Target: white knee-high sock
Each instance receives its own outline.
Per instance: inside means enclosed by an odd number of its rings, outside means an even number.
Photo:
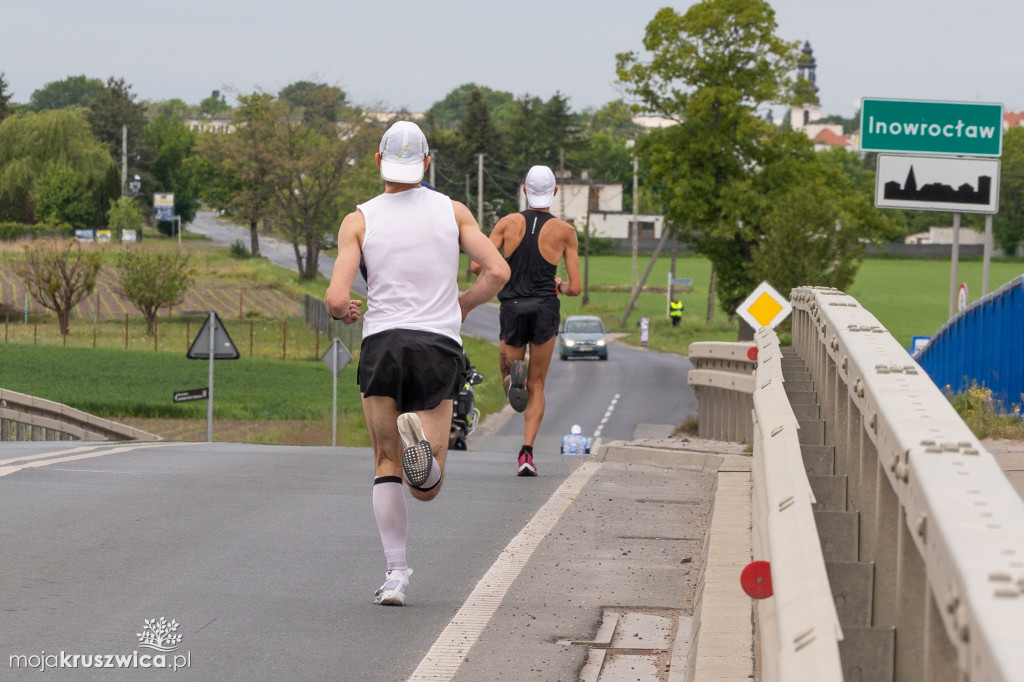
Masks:
[[[404,485],[399,477],[375,477],[372,498],[373,509],[387,563],[388,570],[408,571],[406,559],[407,523],[407,511]]]
[[[432,467],[427,479],[420,487],[422,490],[428,490],[436,485],[440,481],[442,472],[439,464],[436,459],[432,459]]]

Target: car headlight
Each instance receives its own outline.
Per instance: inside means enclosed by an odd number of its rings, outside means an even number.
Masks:
[[[597,339],[596,344],[597,346],[601,347],[605,346],[605,339]]]
[[[574,347],[575,343],[576,342],[572,339],[568,338],[564,338],[563,340],[565,347]]]

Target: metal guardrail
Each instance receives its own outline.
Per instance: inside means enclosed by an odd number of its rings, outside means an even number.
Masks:
[[[853,298],[835,289],[804,287],[793,290],[793,346],[810,370],[819,396],[827,443],[834,443],[836,473],[847,476],[847,509],[859,512],[858,561],[874,562],[874,580],[871,598],[871,626],[896,628],[894,672],[896,680],[1020,680],[1024,665],[1024,505],[992,456],[984,448],[929,377],[877,320]]]
[[[766,327],[755,334],[758,362],[753,398],[754,412],[752,482],[752,546],[755,559],[770,563],[773,597],[756,601],[761,642],[763,679],[768,682],[812,679],[816,682],[842,682],[843,676],[839,646],[843,635],[817,530],[812,506],[815,500],[804,466],[798,432],[799,425],[783,386],[782,354],[777,335]]]
[[[0,441],[82,440],[87,441],[121,441],[126,440],[157,441],[159,437],[136,428],[91,415],[63,404],[0,388]]]

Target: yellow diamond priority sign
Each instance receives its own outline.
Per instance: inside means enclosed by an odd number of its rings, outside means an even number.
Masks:
[[[754,330],[764,327],[774,328],[791,314],[792,308],[788,301],[766,281],[760,284],[739,306],[736,311]]]

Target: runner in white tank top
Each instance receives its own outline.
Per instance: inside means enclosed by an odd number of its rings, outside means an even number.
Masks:
[[[402,192],[382,194],[356,207],[363,213],[366,228],[362,244],[367,270],[368,297],[363,326],[363,338],[390,329],[402,328],[440,333],[454,339],[461,345],[461,310],[458,302],[459,232],[451,198],[421,186]],[[409,216],[416,216],[416,223],[410,223]]]
[[[415,499],[431,501],[441,489],[452,415],[449,388],[457,386],[463,361],[459,331],[467,312],[493,298],[509,278],[509,267],[490,240],[482,233],[467,206],[418,185],[429,162],[426,139],[414,122],[398,121],[383,135],[376,161],[385,182],[385,193],[360,205],[343,219],[338,236],[338,255],[324,301],[331,316],[350,325],[359,319],[362,301],[351,297],[351,288],[363,256],[367,267],[368,296],[358,374],[365,422],[373,445],[375,468],[372,502],[387,566],[386,580],[374,595],[374,604],[404,605],[411,571],[406,562],[407,514],[403,477]],[[460,248],[484,267],[478,279],[460,294],[457,281]]]

